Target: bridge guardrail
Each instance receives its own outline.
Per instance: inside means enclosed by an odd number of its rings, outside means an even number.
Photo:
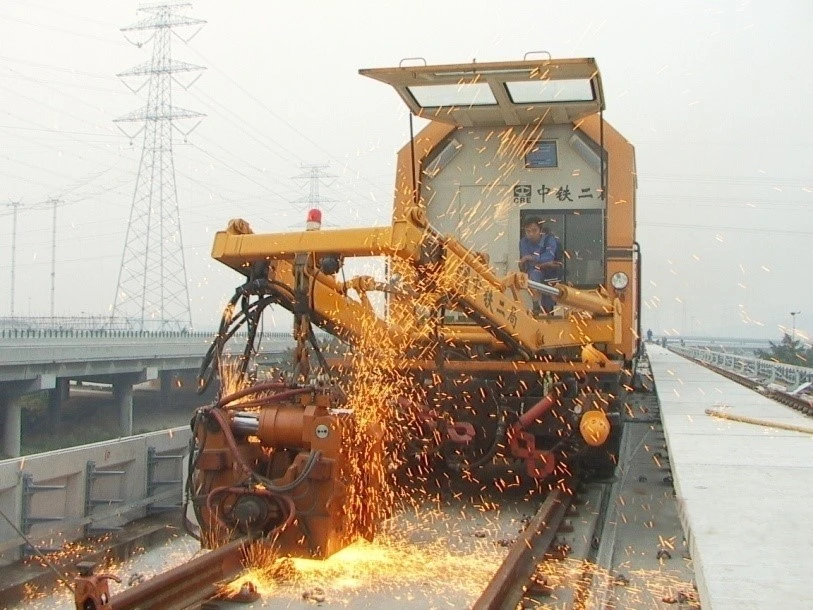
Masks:
[[[186,340],[195,339],[210,341],[214,339],[216,333],[212,331],[151,331],[92,329],[76,329],[70,328],[58,329],[19,328],[7,329],[0,329],[0,340],[7,339],[85,338],[116,339],[182,339]],[[265,337],[282,338],[290,338],[292,333],[276,332],[265,333]],[[245,339],[247,335],[243,333],[236,333],[234,337]]]
[[[742,376],[768,383],[776,383],[783,384],[791,390],[806,382],[813,382],[813,368],[792,365],[770,361],[754,357],[741,356],[700,347],[684,346],[673,346],[669,347],[674,352],[735,373]]]
[[[69,328],[59,329],[25,328],[0,328],[0,341],[18,339],[126,339],[171,340],[177,339],[188,340],[201,340],[209,343],[214,339],[217,333],[213,331],[147,331],[107,329],[79,329]],[[261,336],[270,339],[292,340],[292,332],[266,332]],[[327,340],[331,337],[328,333],[317,331],[315,336],[320,340]],[[244,341],[247,337],[247,333],[234,333],[234,339]]]

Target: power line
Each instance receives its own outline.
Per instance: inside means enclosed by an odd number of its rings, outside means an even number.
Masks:
[[[213,104],[223,109],[227,114],[219,115],[232,124],[243,133],[259,144],[271,153],[278,157],[285,162],[293,165],[304,162],[299,157],[273,139],[267,136],[262,136],[266,139],[277,146],[290,155],[290,157],[284,155],[271,147],[268,143],[263,141],[257,134],[259,133],[253,126],[232,111],[228,110],[225,106],[214,98],[202,92],[198,92],[201,96],[194,96],[199,98],[203,97],[207,99],[209,104]],[[237,119],[249,127],[250,131],[236,122],[232,119]]]
[[[760,211],[779,207],[788,208],[813,210],[813,198],[810,202],[798,201],[763,201],[739,199],[725,199],[713,197],[691,196],[686,197],[682,196],[654,197],[639,198],[638,205],[640,209],[655,206],[683,207],[688,206],[701,206],[707,209],[731,208]]]
[[[109,74],[101,74],[84,71],[76,70],[72,68],[66,68],[50,64],[46,64],[23,59],[6,56],[0,56],[0,59],[7,62],[17,63],[33,67],[54,71],[64,72],[73,75],[79,75],[108,81],[112,81],[113,79]]]
[[[115,133],[102,133],[82,132],[72,131],[50,128],[36,128],[4,125],[0,125],[0,129],[4,129],[26,131],[30,131],[48,133],[54,135],[78,135],[100,137],[105,137],[120,138],[120,135]]]
[[[100,37],[88,34],[83,34],[78,32],[44,24],[19,18],[11,17],[4,15],[0,15],[0,19],[18,23],[38,28],[40,28],[91,40],[95,40],[109,44],[114,44],[118,45],[118,43],[110,39]]]
[[[208,59],[198,50],[191,51],[201,58],[214,70],[226,79],[250,99],[269,114],[281,122],[294,132],[340,165],[349,167],[345,161],[338,159],[329,151],[322,147],[320,143],[314,140],[297,128],[283,117],[275,112],[264,103],[247,90],[238,82],[221,69],[213,62]],[[377,190],[381,188],[381,186],[372,182],[359,174],[359,178]]]
[[[682,182],[686,183],[734,185],[752,186],[783,187],[813,188],[813,183],[802,178],[784,182],[768,177],[707,176],[695,175],[676,175],[638,174],[637,179],[643,182]]]
[[[278,197],[284,200],[285,196],[271,189],[265,184],[254,179],[235,167],[231,165],[204,149],[194,144],[189,144],[194,148],[216,161],[231,171],[251,182],[259,186],[269,193]]]
[[[18,72],[13,72],[9,74],[0,74],[2,77],[22,80],[43,85],[53,86],[53,84],[37,78]],[[92,91],[98,91],[106,93],[117,93],[115,90],[85,85],[79,83],[63,82],[54,83],[60,87],[69,87],[82,89]]]
[[[110,23],[99,20],[77,15],[64,11],[57,10],[52,7],[42,5],[30,0],[6,0],[6,2],[17,4],[21,4],[27,8],[32,7],[76,20],[101,25],[107,28],[114,27]]]
[[[638,222],[637,226],[648,226],[687,229],[696,229],[714,231],[731,231],[749,233],[758,233],[767,236],[777,234],[799,236],[813,236],[813,232],[773,229],[762,227],[753,228],[743,227],[737,227],[718,225],[711,226],[707,225],[678,223],[652,222]]]
[[[284,152],[280,153],[258,137],[259,132],[252,125],[229,110],[222,104],[210,96],[204,94],[203,97],[209,100],[210,104],[217,106],[223,109],[225,113],[219,114],[243,133],[247,135],[270,152],[278,157],[282,160],[293,165],[301,164],[302,160],[288,149],[273,139],[266,136],[261,136],[279,148]],[[242,166],[250,167],[264,176],[267,176],[266,172],[255,166],[238,155],[230,152],[221,146],[204,137],[200,138],[228,154],[239,160]],[[28,62],[11,58],[12,60],[42,68],[68,72],[90,76],[96,78],[107,78],[92,73],[69,70],[62,68],[34,62]],[[257,184],[266,188],[264,185],[260,185],[257,181],[249,178],[246,173],[236,169],[234,166],[223,163],[224,167],[244,178],[248,179]],[[377,202],[376,196],[371,193],[366,194],[360,193],[352,186],[348,190],[358,195],[363,199]],[[239,87],[244,93],[254,101],[262,105],[262,107],[276,117],[277,115],[264,105],[256,98],[243,88]],[[90,105],[95,109],[86,99],[77,97],[60,90],[60,94],[78,100],[83,104]],[[380,186],[359,175],[356,178],[367,182],[377,190],[381,188]],[[296,133],[312,142],[309,138],[297,130],[284,119],[280,119],[292,128]],[[249,131],[236,122],[237,119],[248,127],[255,131]],[[32,98],[27,98],[36,103],[41,103],[39,100]],[[69,115],[84,121],[84,118],[73,115]],[[46,86],[51,86],[46,83],[34,80]]]

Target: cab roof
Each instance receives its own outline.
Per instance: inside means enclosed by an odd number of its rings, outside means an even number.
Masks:
[[[574,59],[539,59],[505,62],[410,66],[359,70],[360,74],[389,84],[396,90],[413,113],[427,119],[463,126],[512,126],[530,124],[564,124],[573,122],[605,109],[600,74],[594,58]]]

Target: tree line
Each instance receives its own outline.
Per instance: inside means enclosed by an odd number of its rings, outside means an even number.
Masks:
[[[813,346],[806,347],[801,340],[794,339],[785,332],[780,343],[770,342],[770,348],[766,350],[756,350],[755,354],[758,358],[792,365],[808,367],[813,367]]]

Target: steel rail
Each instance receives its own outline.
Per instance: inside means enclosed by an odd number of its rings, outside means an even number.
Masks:
[[[113,610],[145,610],[161,608],[163,610],[182,610],[198,603],[208,600],[218,592],[220,582],[237,576],[243,569],[243,561],[248,543],[244,540],[237,540],[202,555],[111,597],[108,609]]]
[[[511,547],[507,556],[481,595],[473,605],[471,610],[491,610],[514,609],[521,600],[527,588],[527,584],[539,563],[554,541],[559,526],[564,519],[571,502],[572,495],[558,489],[549,494],[537,513]]]

